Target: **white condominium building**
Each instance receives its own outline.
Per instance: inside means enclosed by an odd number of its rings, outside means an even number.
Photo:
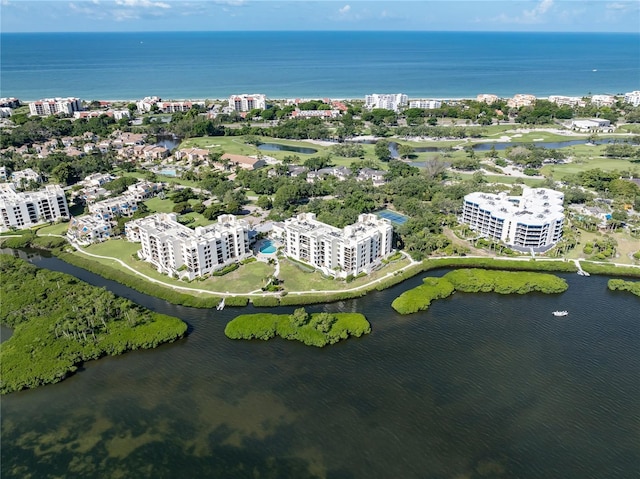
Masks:
[[[382,259],[392,252],[392,239],[393,229],[389,221],[372,214],[361,214],[355,224],[339,229],[316,220],[314,213],[304,213],[284,221],[283,232],[286,255],[319,268],[326,274],[341,277],[363,273],[370,273],[374,267],[380,264]]]
[[[593,105],[601,107],[606,106],[612,106],[616,103],[616,99],[614,95],[593,95],[591,98],[591,102]]]
[[[494,94],[478,94],[476,98],[476,101],[485,103],[490,104],[497,102],[500,98],[496,95]]]
[[[399,93],[397,94],[373,94],[365,96],[365,107],[371,109],[376,108],[393,110],[394,111],[398,111],[399,107],[404,106],[408,104],[408,96],[404,94]]]
[[[624,96],[624,102],[630,104],[635,107],[640,106],[640,89],[639,91],[627,92]]]
[[[72,115],[76,111],[82,111],[82,103],[80,99],[76,98],[54,98],[52,99],[45,99],[32,102],[29,105],[31,115],[45,116],[59,114],[59,113]]]
[[[525,106],[529,106],[534,104],[536,100],[536,96],[529,94],[517,94],[512,98],[507,101],[507,106],[510,108],[519,108]]]
[[[581,97],[573,97],[556,95],[552,95],[548,97],[548,101],[556,104],[559,106],[585,107],[586,103]]]
[[[77,217],[71,217],[66,235],[69,240],[79,243],[83,245],[88,245],[100,241],[108,240],[113,235],[113,228],[110,221],[88,215]]]
[[[409,103],[409,108],[432,109],[439,109],[442,105],[442,101],[436,100],[421,99],[419,100],[411,100]]]
[[[215,224],[193,230],[177,222],[177,215],[172,213],[160,213],[129,222],[124,228],[128,241],[141,242],[141,249],[138,253],[140,258],[153,264],[161,273],[192,279],[220,269],[230,264],[251,256],[248,234],[248,224],[232,215],[221,215]]]
[[[532,248],[536,251],[546,251],[561,239],[564,219],[563,194],[554,190],[542,188],[531,188],[523,186],[523,196],[507,196],[506,193],[495,194],[475,192],[465,196],[462,216],[461,220],[483,236],[502,241],[517,250],[528,251]]]
[[[11,181],[15,183],[15,184],[19,186],[23,183],[27,183],[30,181],[34,181],[39,183],[42,182],[42,178],[39,173],[30,168],[26,168],[22,170],[14,171],[11,175]]]
[[[43,222],[54,221],[60,218],[69,218],[68,206],[63,189],[58,185],[47,185],[44,189],[34,192],[16,192],[14,184],[4,182],[0,187],[0,213],[1,219],[0,230],[4,231],[12,227],[21,228],[30,227]]]
[[[239,95],[232,95],[229,99],[229,107],[233,110],[240,112],[247,112],[253,109],[266,109],[266,96],[263,94],[241,94]]]

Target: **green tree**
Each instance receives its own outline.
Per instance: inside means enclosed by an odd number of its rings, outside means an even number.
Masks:
[[[304,308],[297,308],[289,317],[290,322],[296,327],[301,327],[308,323],[309,319],[309,315]]]
[[[389,149],[390,141],[383,139],[377,141],[375,145],[374,152],[377,158],[381,161],[386,162],[390,161],[393,158]]]
[[[57,165],[51,172],[52,177],[54,177],[57,182],[64,185],[69,185],[75,178],[76,173],[71,163],[64,162]]]
[[[271,200],[268,196],[264,195],[263,195],[258,198],[258,199],[256,203],[258,207],[267,210],[271,209],[273,205]]]

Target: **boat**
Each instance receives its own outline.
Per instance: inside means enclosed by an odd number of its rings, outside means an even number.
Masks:
[[[554,316],[559,317],[566,316],[568,315],[568,311],[564,310],[566,311],[554,311],[553,314]]]

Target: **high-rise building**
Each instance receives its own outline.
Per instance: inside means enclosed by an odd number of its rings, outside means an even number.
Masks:
[[[141,249],[138,253],[140,258],[153,264],[160,272],[174,276],[192,279],[208,274],[252,255],[249,245],[248,226],[244,220],[237,219],[234,215],[220,215],[216,224],[191,229],[177,222],[177,215],[172,213],[161,213],[128,222],[124,228],[128,240],[141,243]]]
[[[326,274],[339,277],[353,276],[363,273],[370,273],[375,267],[380,265],[383,258],[392,253],[392,242],[393,228],[389,221],[372,214],[360,214],[356,223],[340,229],[318,221],[313,213],[304,213],[285,220],[283,227],[283,237],[285,244],[285,253],[292,258],[312,265],[320,269]]]
[[[544,251],[550,248],[561,239],[564,219],[563,193],[554,190],[543,188],[531,188],[524,186],[522,196],[508,196],[504,193],[496,194],[477,192],[472,193],[465,196],[461,221],[467,224],[482,236],[501,241],[514,248],[523,251]]]
[[[80,99],[76,98],[54,98],[52,99],[45,99],[32,102],[29,105],[31,115],[44,116],[59,114],[66,114],[71,115],[76,111],[82,111],[82,103]]]
[[[241,94],[239,95],[232,95],[229,99],[229,107],[233,110],[240,112],[247,112],[254,109],[266,109],[266,98],[264,94]]]
[[[47,222],[69,217],[69,211],[64,191],[59,185],[47,185],[44,189],[33,192],[17,192],[13,183],[2,183],[0,187],[0,215],[1,219],[0,230],[4,231],[12,227],[19,228],[24,228]]]

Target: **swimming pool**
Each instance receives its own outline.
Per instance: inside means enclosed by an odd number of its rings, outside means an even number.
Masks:
[[[270,240],[266,240],[260,248],[260,253],[267,254],[271,254],[275,253],[277,249],[275,245]]]
[[[164,170],[160,170],[158,173],[165,176],[170,176],[175,177],[177,176],[177,172],[176,169],[162,169]]]

